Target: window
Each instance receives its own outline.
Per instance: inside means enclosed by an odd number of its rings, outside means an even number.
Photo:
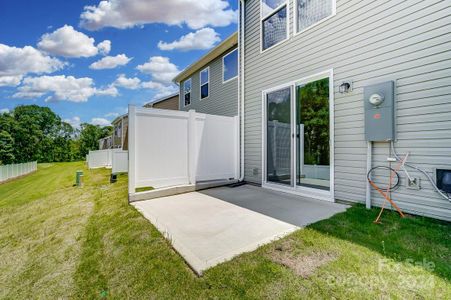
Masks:
[[[335,8],[335,0],[297,0],[297,30],[298,32],[303,30],[334,14]]]
[[[237,49],[235,49],[223,57],[223,82],[226,82],[237,77],[238,75],[238,53]]]
[[[191,99],[192,81],[190,77],[188,80],[187,80],[183,83],[184,97],[184,106],[187,106],[191,104]]]
[[[209,95],[209,67],[206,68],[200,72],[200,94],[201,94],[200,98],[203,99],[208,97]]]
[[[288,38],[287,23],[287,0],[261,0],[261,12],[262,42],[262,50],[265,50],[271,47]]]

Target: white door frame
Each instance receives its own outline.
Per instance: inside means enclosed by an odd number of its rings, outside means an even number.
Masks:
[[[325,71],[280,85],[262,91],[262,187],[270,189],[294,194],[311,198],[333,202],[335,201],[334,192],[334,91],[333,68]],[[296,106],[295,100],[296,86],[304,84],[324,78],[329,78],[329,121],[330,165],[330,191],[326,191],[309,187],[297,186],[295,181],[296,177],[296,144],[293,138],[293,134],[295,131]],[[267,168],[266,164],[267,160],[266,119],[266,97],[268,93],[282,89],[290,87],[291,95],[291,146],[291,175],[292,185],[288,185],[273,183],[267,181]]]

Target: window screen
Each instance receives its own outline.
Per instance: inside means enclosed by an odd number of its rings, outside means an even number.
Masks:
[[[284,6],[262,21],[263,25],[263,42],[262,40],[263,50],[264,50],[269,48],[286,39],[287,37],[287,8],[288,7]]]
[[[297,28],[299,32],[306,28],[314,24],[331,15],[332,15],[333,5],[333,0],[297,0],[297,7],[298,21]]]
[[[286,0],[263,0],[261,1],[262,9],[262,16],[264,17],[269,15],[270,14],[277,8],[286,2]]]

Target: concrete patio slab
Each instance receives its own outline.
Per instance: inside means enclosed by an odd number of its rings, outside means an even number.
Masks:
[[[338,213],[343,212],[351,206],[338,203],[334,203],[300,196],[267,189],[247,184],[237,187],[222,187],[201,191],[201,193],[208,195],[239,206],[245,208],[252,210],[288,223],[303,227],[308,225],[330,217]]]
[[[187,262],[197,274],[201,275],[203,271],[222,262],[226,261],[242,253],[254,250],[260,246],[284,236],[298,229],[299,227],[218,199],[198,192],[193,192],[184,194],[131,203],[135,207],[149,220],[154,224],[157,228],[172,244],[175,249]]]

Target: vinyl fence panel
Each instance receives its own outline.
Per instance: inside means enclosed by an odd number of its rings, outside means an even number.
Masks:
[[[201,181],[223,179],[235,178],[237,166],[235,164],[237,160],[238,138],[237,139],[238,123],[238,118],[204,114],[196,114],[196,146],[198,147],[196,153],[196,181]]]
[[[35,161],[33,162],[23,163],[19,164],[1,165],[0,166],[0,182],[2,182],[31,173],[37,170],[37,162]]]
[[[227,117],[196,113],[192,110],[188,112],[141,108],[129,106],[129,192],[134,193],[137,187],[150,187],[157,188],[189,184],[194,184],[199,181],[237,178],[238,158],[238,117]]]
[[[131,120],[129,111],[129,147],[130,155],[129,178],[132,171],[135,176],[135,182],[133,188],[151,186],[155,188],[174,185],[189,184],[188,155],[189,125],[189,114],[185,112],[138,108],[132,120]]]
[[[89,169],[100,168],[110,168],[112,165],[112,152],[116,150],[114,149],[105,149],[107,150],[103,150],[89,151],[88,158],[88,165]]]
[[[112,172],[113,174],[120,173],[128,172],[128,151],[124,151],[122,150],[120,151],[113,151],[112,154]]]

